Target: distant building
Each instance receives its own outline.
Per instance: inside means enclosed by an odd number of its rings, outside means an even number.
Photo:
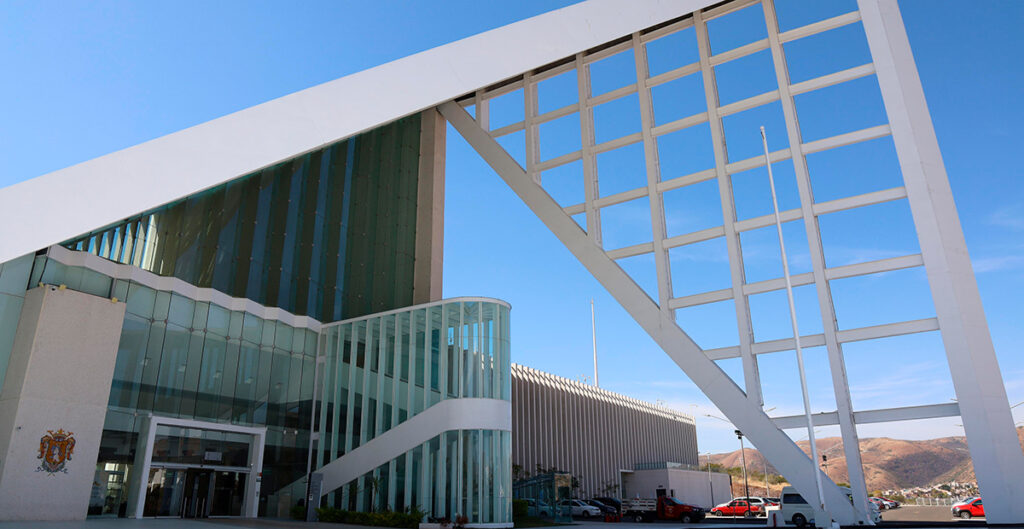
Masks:
[[[553,468],[570,473],[578,478],[578,487],[574,492],[578,498],[606,495],[621,496],[621,471],[630,472],[647,464],[671,461],[695,468],[698,464],[698,453],[694,418],[689,415],[517,364],[512,364],[512,455],[513,469],[521,469],[519,476]]]

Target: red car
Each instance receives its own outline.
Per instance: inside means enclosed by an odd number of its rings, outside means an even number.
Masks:
[[[749,518],[762,515],[762,508],[760,504],[748,501],[744,499],[735,499],[730,502],[718,505],[711,510],[711,513],[718,516],[743,516]]]
[[[974,517],[984,517],[984,510],[982,500],[980,497],[975,497],[953,505],[951,509],[953,516],[968,519]]]

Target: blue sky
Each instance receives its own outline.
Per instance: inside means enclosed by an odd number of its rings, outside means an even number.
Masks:
[[[531,1],[495,3],[460,1],[430,2],[27,2],[0,2],[0,61],[6,82],[0,84],[0,186],[5,186],[151,139],[332,79],[571,3]],[[591,374],[589,299],[596,302],[602,387],[697,414],[701,450],[723,451],[735,448],[730,425],[701,416],[714,411],[709,402],[460,138],[449,130],[444,295],[489,295],[513,304],[513,355],[516,362],[571,378]],[[1020,143],[1009,127],[1024,117],[1017,100],[1024,77],[1017,21],[1024,19],[1024,4],[1007,0],[979,3],[966,13],[950,1],[900,3],[959,210],[1011,403],[1024,400],[1019,299],[1024,281],[1024,176],[1014,157]],[[939,335],[932,333],[846,345],[847,365],[855,409],[946,402],[954,395]],[[904,203],[898,202],[822,217],[823,242],[829,267],[917,252]],[[833,283],[840,329],[934,315],[922,270],[911,270]],[[899,185],[890,141],[877,141],[837,154],[810,157],[811,174],[841,175],[813,182],[819,201]],[[806,140],[877,124],[884,119],[872,77],[796,99]],[[786,46],[795,82],[867,61],[856,25]],[[720,239],[671,252],[676,295],[729,286]],[[713,182],[665,194],[670,236],[722,223]],[[727,143],[734,160],[759,154],[758,124],[767,125],[773,149],[786,147],[778,103],[725,119]],[[766,406],[785,414],[801,412],[792,351],[761,357]],[[764,52],[723,66],[717,73],[724,103],[775,88]],[[680,311],[680,324],[704,347],[735,345],[735,325],[730,305],[716,304]],[[742,235],[749,282],[781,274],[774,231],[771,227]],[[698,143],[708,134],[697,127],[663,140],[662,170],[679,177],[707,163],[707,150],[682,151],[674,146]],[[751,298],[756,340],[789,336],[783,291]],[[610,207],[604,214],[605,239],[617,246],[650,240],[631,228],[644,225],[646,203]],[[601,156],[602,195],[636,186],[637,147]],[[861,427],[861,435],[918,438],[960,434],[959,418]],[[687,94],[702,88],[685,78],[654,90],[658,123],[698,112]],[[753,171],[733,177],[740,219],[770,212],[763,172]],[[634,131],[635,95],[596,111],[598,141]],[[848,11],[851,2],[778,1],[782,29],[813,21],[823,13]],[[824,350],[805,351],[814,410],[835,409]],[[764,29],[743,16],[710,27],[713,49],[725,49],[761,38]],[[569,166],[544,175],[549,192],[566,205],[579,200],[578,168]],[[549,123],[541,132],[544,159],[573,150],[571,143],[546,140],[579,131],[570,121]],[[794,273],[810,270],[802,226],[790,222],[784,230]],[[821,332],[813,288],[795,290],[802,332]],[[612,60],[594,67],[594,91],[613,89],[632,64]],[[677,48],[651,49],[651,68],[657,73],[694,60]],[[775,164],[782,208],[797,205],[791,166]],[[541,87],[541,111],[562,106],[569,85],[556,79]],[[642,257],[622,263],[643,287],[650,288],[654,262]],[[514,121],[515,105],[495,100],[492,119]],[[740,379],[738,359],[721,363],[728,372]],[[950,12],[957,12],[962,25],[948,25]],[[839,98],[855,98],[855,105],[836,105]],[[523,150],[509,139],[504,142],[514,154]],[[759,72],[755,82],[740,81],[750,72]],[[818,435],[838,433],[826,427]]]

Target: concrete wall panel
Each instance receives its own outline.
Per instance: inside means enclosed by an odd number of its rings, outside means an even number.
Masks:
[[[79,292],[44,285],[27,292],[0,400],[0,520],[61,520],[82,519],[86,516],[125,308],[123,303]],[[72,434],[75,442],[73,451],[61,470],[52,473],[42,469],[40,455],[41,438],[61,429]]]

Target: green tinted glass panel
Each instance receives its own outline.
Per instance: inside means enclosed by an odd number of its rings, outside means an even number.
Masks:
[[[253,173],[63,243],[69,249],[86,251],[165,276],[173,276],[200,287],[207,287],[323,321],[335,321],[412,305],[420,131],[420,118],[417,114]],[[109,289],[103,278],[82,276],[78,269],[68,278],[57,265],[45,280],[72,288]],[[223,335],[235,338],[240,331],[237,322],[224,322]],[[157,305],[157,319],[166,319],[171,311],[165,299]]]

